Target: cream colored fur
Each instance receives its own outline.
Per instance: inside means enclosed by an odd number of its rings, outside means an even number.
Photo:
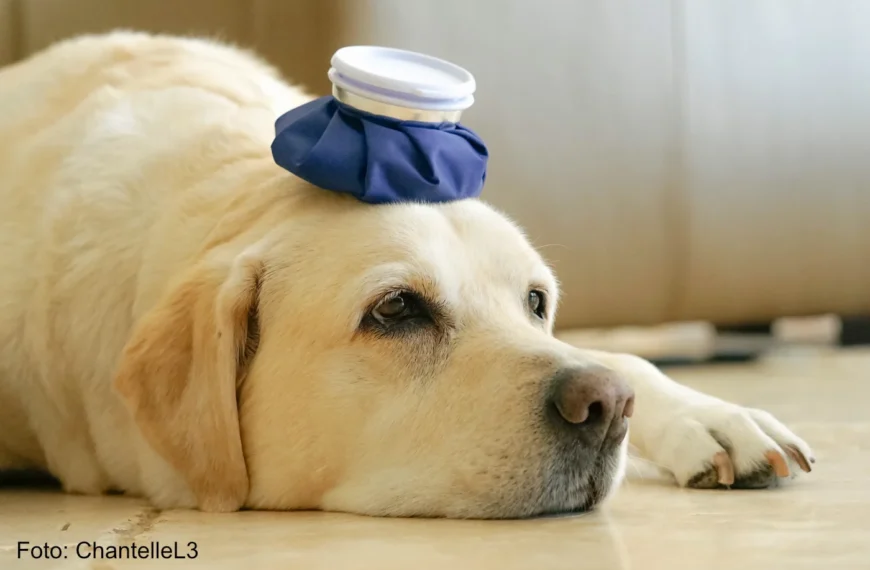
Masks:
[[[68,40],[0,73],[0,469],[40,468],[55,474],[68,492],[95,494],[114,489],[148,497],[158,507],[197,507],[207,510],[320,508],[380,515],[519,516],[578,505],[544,505],[535,498],[549,454],[546,437],[533,426],[545,380],[560,366],[601,363],[625,375],[638,395],[631,443],[685,484],[715,464],[731,463],[738,479],[773,463],[794,473],[811,453],[807,445],[766,413],[738,407],[679,386],[637,357],[578,350],[551,337],[558,286],[547,268],[513,223],[480,202],[372,207],[312,187],[275,166],[269,153],[275,117],[309,99],[251,55],[212,42],[129,33]],[[439,300],[452,323],[441,332],[391,339],[358,329],[372,303],[395,288],[420,290]],[[530,285],[550,294],[547,322],[534,322],[523,303]],[[624,470],[625,445],[610,467],[614,486]],[[254,357],[247,353],[255,315],[260,333]]]

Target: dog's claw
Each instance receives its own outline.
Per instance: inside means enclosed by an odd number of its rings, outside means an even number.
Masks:
[[[779,452],[775,450],[770,450],[765,453],[765,457],[770,465],[772,466],[775,474],[779,477],[789,477],[790,472],[786,458]]]
[[[718,483],[722,485],[729,486],[733,485],[735,478],[734,468],[730,458],[727,452],[723,451],[714,455],[712,462],[715,467],[718,474]]]
[[[784,448],[785,452],[798,464],[803,471],[808,473],[812,471],[810,463],[815,463],[815,458],[811,457],[807,459],[797,446],[793,445],[786,445]]]

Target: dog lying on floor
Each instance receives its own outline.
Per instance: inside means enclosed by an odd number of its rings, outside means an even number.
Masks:
[[[34,468],[54,474],[68,492],[95,494],[115,490],[146,497],[157,507],[229,511],[240,509],[326,509],[375,515],[504,518],[590,509],[612,492],[623,476],[629,438],[640,453],[672,473],[680,485],[698,487],[766,487],[811,468],[809,446],[766,412],[742,408],[678,385],[641,358],[573,348],[551,336],[558,291],[554,277],[515,225],[479,201],[373,206],[311,186],[274,165],[270,150],[276,116],[309,100],[263,63],[239,50],[207,41],[128,33],[70,39],[0,72],[0,408],[0,470]]]

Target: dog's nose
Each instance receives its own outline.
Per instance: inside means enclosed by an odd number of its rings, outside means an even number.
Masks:
[[[559,413],[556,421],[584,430],[596,439],[613,431],[614,436],[621,432],[624,437],[623,421],[619,421],[632,415],[634,403],[634,393],[628,384],[617,372],[602,366],[575,367],[562,369],[552,378],[552,388],[549,405]]]

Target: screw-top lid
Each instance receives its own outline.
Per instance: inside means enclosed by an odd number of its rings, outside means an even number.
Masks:
[[[384,103],[425,110],[465,110],[473,104],[476,85],[473,75],[465,69],[447,61],[427,55],[398,49],[373,46],[353,46],[340,49],[333,55],[328,75],[334,86],[363,97]]]

